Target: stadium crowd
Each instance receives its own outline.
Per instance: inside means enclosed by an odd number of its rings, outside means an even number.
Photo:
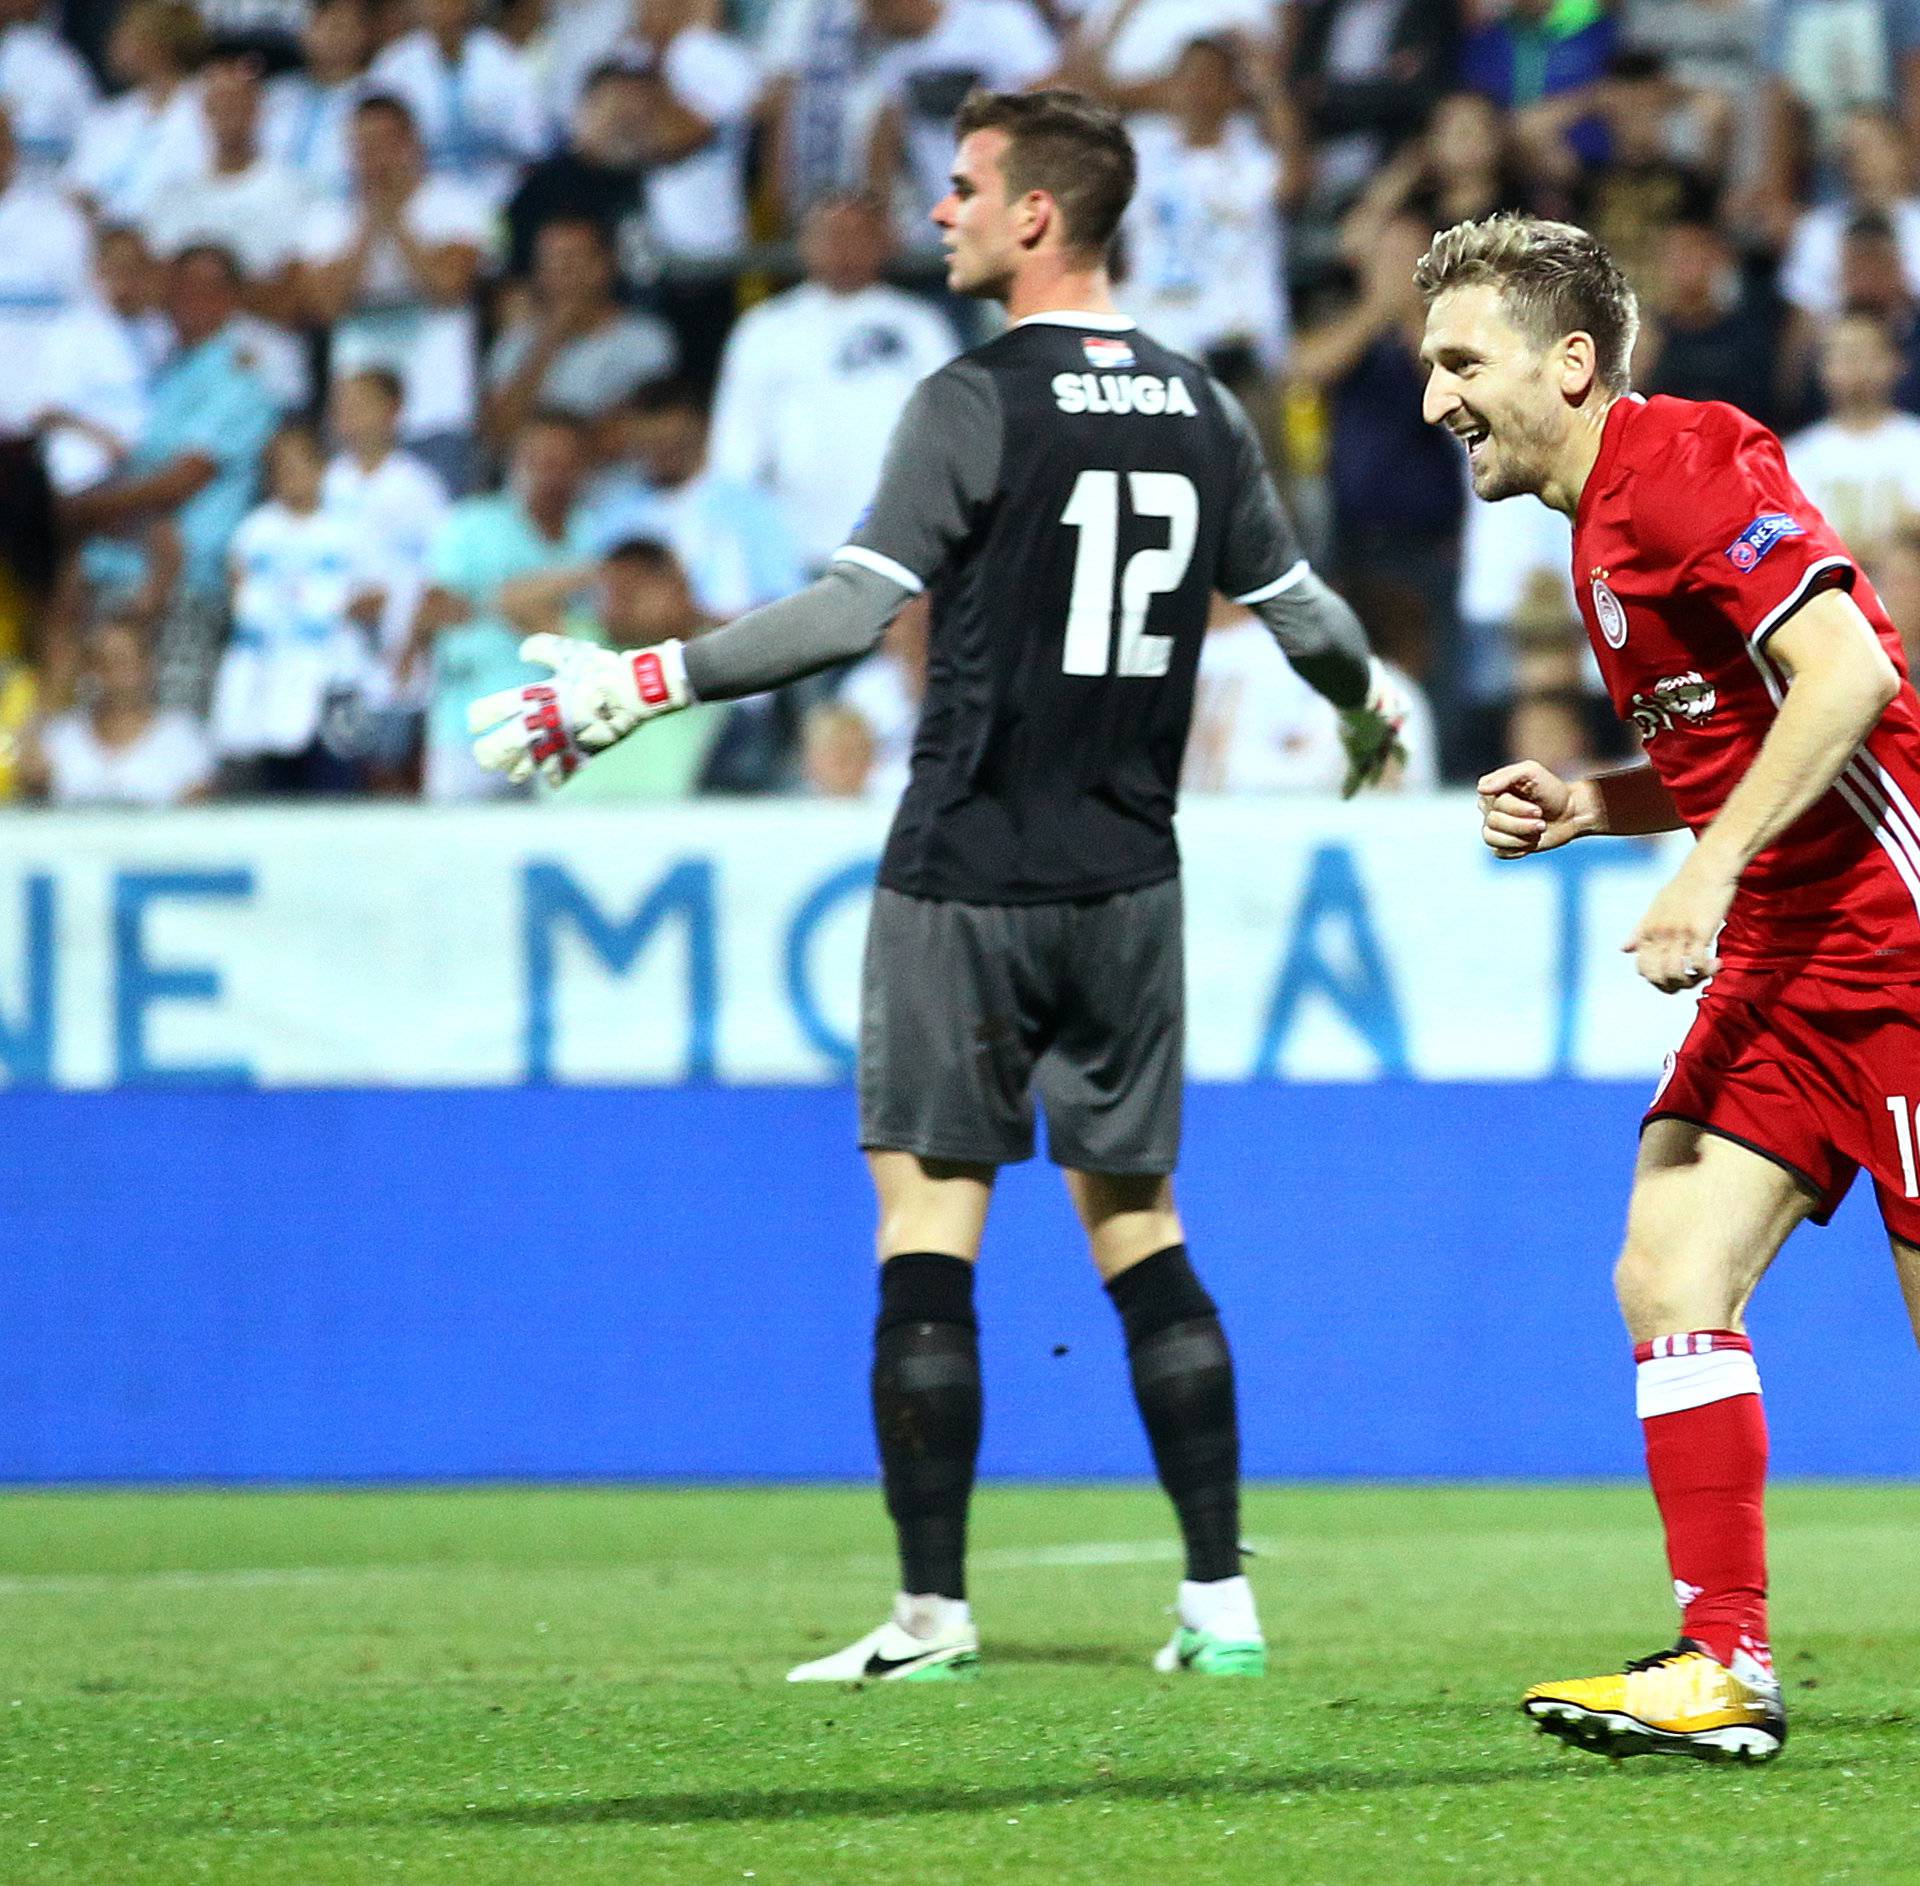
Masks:
[[[1458,444],[1421,423],[1415,261],[1439,226],[1509,207],[1582,221],[1614,248],[1643,297],[1642,389],[1734,401],[1784,432],[1796,475],[1860,553],[1912,643],[1920,631],[1920,0],[1133,0],[398,0],[77,0],[62,21],[33,0],[0,0],[0,797],[161,805],[210,796],[368,794],[471,800],[507,790],[468,756],[466,703],[525,678],[517,641],[542,626],[629,647],[689,636],[795,587],[837,547],[866,503],[892,422],[915,381],[988,331],[986,311],[946,295],[926,209],[944,191],[951,115],[969,88],[1073,84],[1130,113],[1142,176],[1121,244],[1122,304],[1158,337],[1206,359],[1255,416],[1312,553],[1417,692],[1403,788],[1465,778],[1515,751],[1575,770],[1622,750],[1576,625],[1565,522],[1535,504],[1470,505]],[[555,797],[640,799],[708,792],[894,793],[903,784],[926,659],[925,611],[912,608],[867,662],[778,696],[678,715],[583,771]],[[1229,792],[1326,789],[1343,768],[1331,709],[1292,675],[1254,619],[1222,604],[1203,659],[1188,782]]]

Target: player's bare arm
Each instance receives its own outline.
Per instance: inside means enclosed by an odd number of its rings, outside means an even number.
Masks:
[[[1667,993],[1694,986],[1716,972],[1712,942],[1725,919],[1742,871],[1829,790],[1900,689],[1898,673],[1851,596],[1836,588],[1817,595],[1772,634],[1766,649],[1792,683],[1754,761],[1672,881],[1661,891],[1625,945],[1645,978]]]
[[[1484,775],[1478,783],[1484,843],[1501,858],[1516,858],[1557,848],[1579,837],[1648,835],[1680,829],[1684,821],[1655,771],[1645,764],[1565,782],[1539,762],[1528,760],[1509,764]]]

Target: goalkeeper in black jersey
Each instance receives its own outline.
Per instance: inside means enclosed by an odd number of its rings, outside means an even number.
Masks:
[[[1104,259],[1135,185],[1134,155],[1121,118],[1079,94],[975,94],[961,110],[951,192],[935,207],[953,290],[1005,304],[1009,328],[922,382],[897,425],[872,511],[815,584],[693,642],[619,653],[540,636],[525,651],[555,669],[552,683],[497,694],[474,708],[478,757],[516,777],[560,777],[655,714],[768,689],[869,651],[910,597],[931,593],[930,670],[910,778],[879,872],[866,950],[859,1049],[860,1131],[878,1193],[880,1284],[872,1394],[887,1503],[899,1535],[902,1583],[889,1621],[844,1650],[792,1671],[793,1680],[925,1679],[967,1672],[980,1654],[965,1585],[965,1536],[982,1416],[972,1275],[998,1166],[1032,1156],[1036,1093],[1097,1267],[1123,1324],[1136,1400],[1186,1544],[1177,1629],[1156,1663],[1215,1676],[1263,1671],[1265,1645],[1240,1559],[1238,1433],[1232,1365],[1215,1306],[1192,1267],[1171,1184],[1179,1150],[1183,1019],[1182,923],[1173,811],[1210,599],[1218,590],[1259,613],[1302,675],[1339,709],[1353,788],[1376,779],[1396,750],[1401,710],[1353,615],[1303,560],[1246,416],[1202,367],[1152,341],[1114,308]]]

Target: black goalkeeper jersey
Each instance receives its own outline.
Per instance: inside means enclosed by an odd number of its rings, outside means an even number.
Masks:
[[[1091,898],[1168,879],[1179,869],[1172,817],[1212,592],[1256,602],[1298,580],[1306,569],[1245,414],[1203,369],[1112,316],[1049,314],[1022,322],[923,381],[896,427],[876,504],[839,555],[932,597],[928,682],[907,788],[881,864],[880,883],[908,895],[973,903],[1036,903]]]

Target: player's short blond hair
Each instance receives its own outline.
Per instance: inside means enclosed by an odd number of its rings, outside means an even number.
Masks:
[[[1573,225],[1503,212],[1480,221],[1459,223],[1438,235],[1416,269],[1415,282],[1429,307],[1443,293],[1476,285],[1496,288],[1513,323],[1543,348],[1574,332],[1586,332],[1594,341],[1599,379],[1613,393],[1624,393],[1630,385],[1630,363],[1639,328],[1638,299],[1606,248],[1588,232]]]

